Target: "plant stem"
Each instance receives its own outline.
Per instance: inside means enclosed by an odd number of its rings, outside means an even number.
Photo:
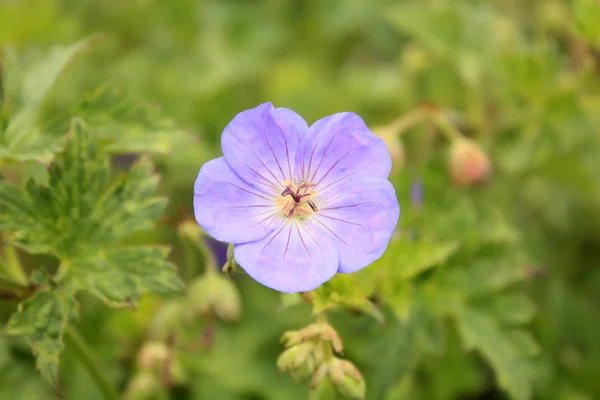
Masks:
[[[331,342],[327,340],[322,340],[321,343],[323,354],[323,358],[326,363],[334,358],[334,356]],[[320,312],[316,317],[316,321],[319,323],[327,323],[327,316],[325,312]]]
[[[22,286],[27,286],[28,282],[28,277],[24,272],[17,253],[15,248],[11,245],[5,244],[3,247],[4,262],[3,265],[5,271],[8,277],[12,279],[16,283]]]
[[[72,326],[68,326],[65,332],[64,337],[66,344],[74,350],[80,361],[87,370],[105,399],[110,400],[119,400],[120,398],[118,394],[101,370],[97,363],[91,350],[77,331]]]

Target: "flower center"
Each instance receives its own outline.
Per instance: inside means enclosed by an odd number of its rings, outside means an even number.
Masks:
[[[296,185],[288,181],[284,181],[285,189],[281,192],[281,196],[274,202],[280,206],[284,215],[288,218],[296,216],[302,219],[319,210],[311,198],[317,194],[317,191],[311,189],[315,187],[314,183],[303,181]]]

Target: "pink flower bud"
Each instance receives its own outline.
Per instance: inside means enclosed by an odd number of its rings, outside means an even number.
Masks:
[[[463,187],[484,182],[490,175],[492,171],[492,165],[488,157],[476,143],[467,139],[462,138],[454,141],[451,146],[449,160],[449,169],[451,178],[455,185]]]

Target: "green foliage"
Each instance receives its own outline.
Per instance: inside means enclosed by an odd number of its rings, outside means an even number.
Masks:
[[[383,322],[383,315],[367,298],[360,288],[358,283],[353,276],[338,274],[332,279],[324,284],[313,292],[313,311],[316,315],[334,307],[343,307],[366,313],[372,316],[380,322]]]
[[[62,339],[65,328],[75,311],[71,296],[63,290],[54,290],[52,291],[43,291],[36,294],[30,299],[20,304],[18,312],[13,315],[6,328],[6,334],[22,336],[27,340],[37,358],[37,368],[43,377],[56,387],[58,380],[58,372],[59,356],[63,348],[63,343]]]
[[[344,344],[344,358],[354,363],[365,379],[367,400],[491,398],[600,399],[600,320],[596,304],[600,304],[600,183],[600,151],[599,8],[597,0],[562,1],[374,0],[313,2],[119,1],[32,0],[25,2],[0,2],[0,45],[8,44],[1,58],[0,115],[0,227],[3,245],[0,251],[0,310],[8,335],[0,340],[0,398],[51,398],[50,387],[37,377],[29,345],[38,356],[38,365],[53,385],[60,348],[60,376],[65,398],[101,398],[94,381],[82,367],[69,341],[62,345],[63,324],[74,324],[81,303],[77,324],[109,382],[128,398],[266,400],[340,397],[339,384],[327,375],[314,389],[277,370],[277,359],[286,349],[278,342],[283,332],[309,325],[325,314]],[[191,204],[193,180],[204,161],[220,156],[220,132],[236,113],[265,101],[295,110],[309,122],[338,111],[356,111],[372,127],[380,127],[394,155],[393,181],[402,209],[399,226],[383,257],[359,273],[338,276],[312,293],[281,297],[240,274],[205,276],[205,270],[225,264],[225,250],[194,229]],[[448,129],[474,142],[492,162],[493,174],[478,185],[456,188],[448,175]],[[181,289],[174,264],[190,289],[189,294],[164,301],[161,296]],[[147,349],[158,342],[161,362],[149,362]],[[78,41],[97,32],[105,33],[102,40]],[[413,185],[422,187],[423,199],[410,193]],[[60,302],[59,312],[36,316]],[[135,313],[103,305],[119,307],[139,305]],[[292,376],[307,376],[306,364]]]
[[[5,90],[2,97],[2,105],[5,112],[4,120],[0,127],[0,156],[3,160],[18,161],[35,160],[46,163],[50,161],[56,152],[60,150],[64,141],[64,132],[54,131],[40,119],[43,104],[58,79],[63,71],[73,59],[86,45],[88,41],[82,41],[67,47],[57,46],[47,53],[35,59],[20,63],[15,54],[9,53],[5,57],[6,63],[3,67],[2,86]]]
[[[58,367],[59,355],[62,350],[62,335],[72,315],[73,294],[77,291],[86,290],[97,296],[113,307],[135,305],[141,296],[148,292],[170,295],[180,293],[184,289],[174,266],[166,260],[168,252],[166,248],[143,246],[115,246],[133,233],[151,228],[164,209],[166,200],[152,196],[157,184],[157,177],[152,174],[152,168],[148,159],[142,158],[128,172],[111,183],[108,157],[99,151],[80,121],[74,120],[66,147],[49,168],[48,186],[29,181],[25,190],[7,182],[0,183],[0,229],[10,233],[10,242],[30,252],[54,254],[60,261],[59,269],[53,280],[62,282],[65,288],[48,289],[21,303],[19,312],[12,317],[7,327],[7,334],[26,336],[38,360],[38,368],[44,377],[54,384],[58,381]],[[44,284],[43,280],[35,279],[36,284]]]

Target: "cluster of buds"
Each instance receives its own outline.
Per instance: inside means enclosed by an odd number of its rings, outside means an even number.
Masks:
[[[184,382],[184,371],[180,363],[173,353],[173,349],[161,341],[149,341],[144,344],[139,351],[137,360],[139,369],[127,388],[125,398],[130,400],[145,399],[151,397],[160,392],[162,388],[175,384]]]
[[[334,353],[341,354],[343,350],[342,342],[337,332],[328,323],[319,322],[310,325],[300,330],[287,332],[281,337],[286,349],[280,356],[277,362],[278,368],[283,371],[289,371],[293,378],[299,381],[311,377],[310,399],[320,399],[333,397],[335,389],[345,397],[352,399],[363,399],[366,391],[364,379],[356,367],[350,362],[335,356]]]

